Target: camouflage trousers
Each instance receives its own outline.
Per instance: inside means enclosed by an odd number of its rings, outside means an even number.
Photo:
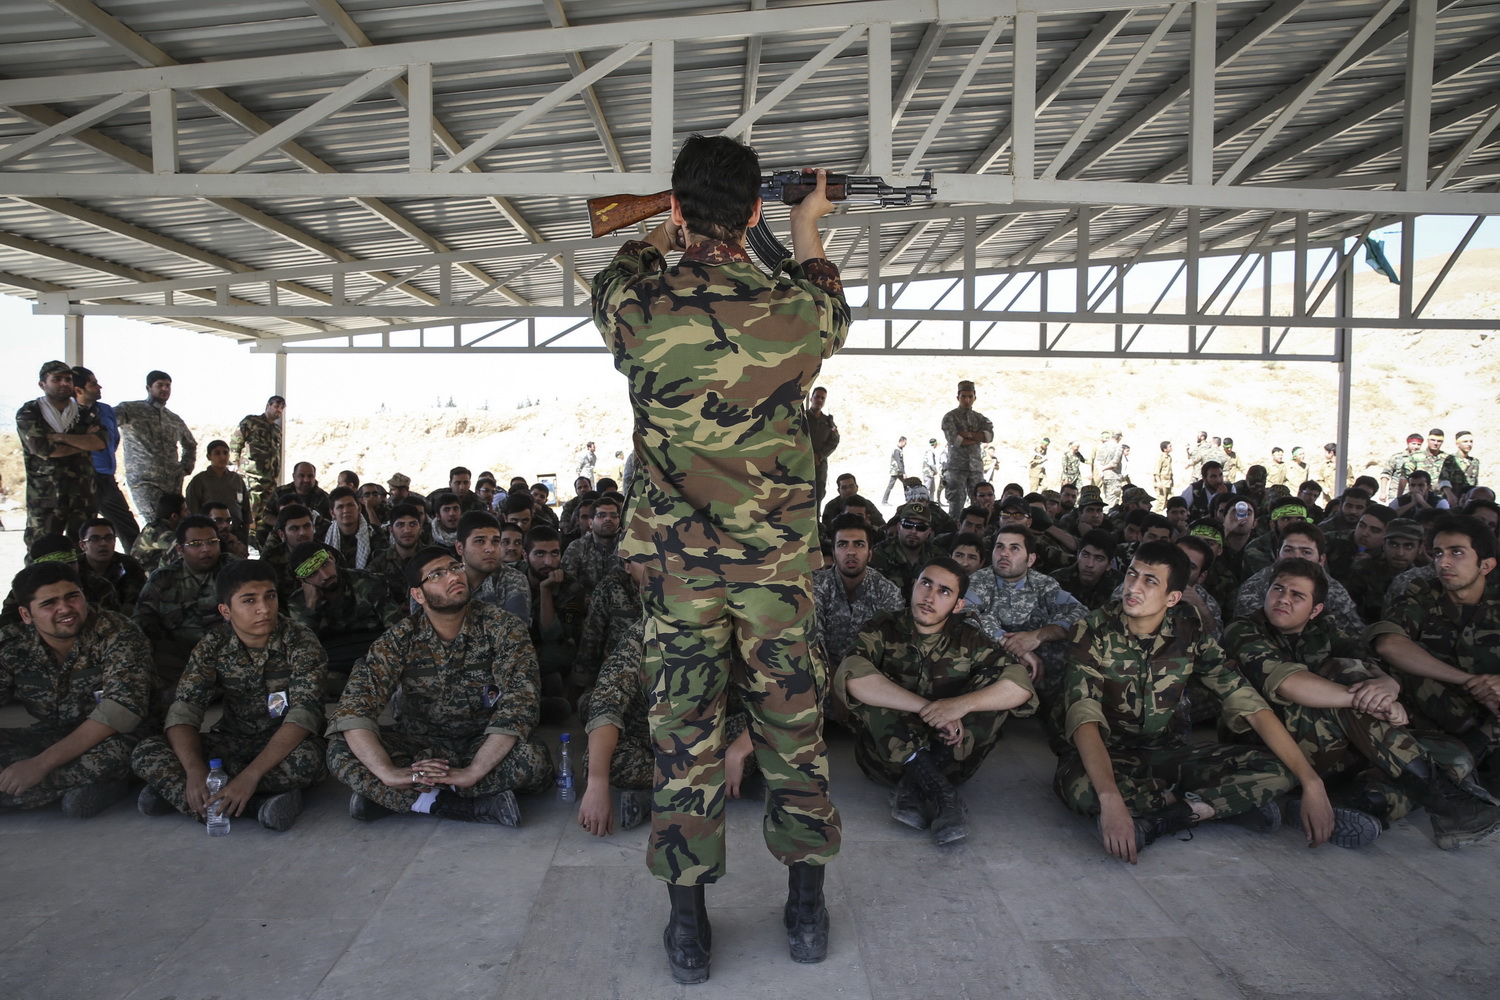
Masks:
[[[74,759],[54,769],[36,785],[17,796],[0,795],[0,809],[35,809],[59,800],[69,790],[85,785],[130,777],[130,756],[137,739],[131,735],[116,733]],[[12,728],[0,729],[0,769],[36,756],[72,732],[38,724],[22,729]]]
[[[828,685],[827,668],[806,641],[813,610],[809,576],[794,576],[781,583],[756,585],[652,574],[647,586],[643,670],[652,685],[649,712],[656,764],[648,865],[657,878],[683,886],[715,882],[725,874],[724,786],[728,686],[734,683],[747,713],[754,753],[767,788],[763,833],[768,850],[784,864],[826,864],[837,854],[841,836],[839,816],[828,795],[829,771],[823,732],[822,700]]]
[[[949,749],[915,713],[860,704],[850,709],[856,735],[855,760],[865,775],[878,783],[895,786],[903,776],[905,762],[916,752],[924,747],[941,748],[943,752],[935,756],[948,779],[956,784],[971,778],[1001,737],[1001,727],[1010,712],[971,712],[963,718],[964,737],[962,743]]]
[[[961,514],[976,485],[985,479],[982,468],[968,469],[950,467],[945,473],[943,482],[944,492],[948,503],[949,513],[956,523],[961,519]]]
[[[1042,491],[1046,474],[1045,467],[1038,467],[1029,469],[1029,476],[1030,492],[1037,493]]]
[[[1113,508],[1121,503],[1123,488],[1123,478],[1120,474],[1112,472],[1104,472],[1100,478],[1100,490],[1103,501],[1107,510]]]
[[[51,535],[65,535],[76,540],[81,524],[95,515],[95,509],[92,478],[77,482],[70,482],[70,487],[76,487],[79,495],[70,497],[65,505],[51,506],[39,506],[28,503],[26,513],[26,525],[23,536],[23,542],[28,552],[32,543],[37,539]]]
[[[1461,685],[1446,683],[1401,672],[1397,674],[1401,681],[1403,702],[1412,710],[1412,728],[1420,730],[1432,729],[1455,736],[1470,736],[1480,739],[1477,732],[1480,726],[1494,716]]]
[[[274,493],[278,485],[274,479],[252,479],[247,476],[248,498],[250,510],[250,521],[248,527],[257,537],[261,537],[258,528],[261,524],[264,516],[267,502],[274,497]]]
[[[183,814],[194,815],[186,802],[187,776],[180,760],[165,738],[157,736],[142,740],[131,756],[132,771]],[[256,793],[268,795],[310,787],[319,783],[327,776],[325,740],[310,733],[280,762],[262,777],[256,787]],[[218,758],[231,778],[243,771],[266,747],[266,739],[203,731],[200,735],[205,761]]]
[[[655,786],[655,762],[654,747],[649,741],[631,737],[621,732],[610,763],[609,784],[617,789],[632,790],[653,790]],[[734,742],[747,727],[748,719],[744,712],[730,714],[726,726],[726,745]],[[744,771],[745,776],[759,772],[754,754],[745,760]],[[585,744],[582,762],[583,773],[588,774],[589,752]]]
[[[1208,743],[1185,744],[1174,739],[1131,747],[1108,747],[1115,778],[1127,809],[1136,817],[1160,810],[1176,799],[1200,800],[1213,809],[1217,820],[1251,811],[1292,790],[1297,785],[1288,769],[1269,751],[1231,745]],[[1054,778],[1054,790],[1070,809],[1092,817],[1101,813],[1098,797],[1075,748],[1059,759]]]
[[[494,794],[508,790],[520,793],[537,793],[551,787],[553,780],[553,764],[545,747],[533,739],[517,741],[501,763],[470,788],[456,789],[456,794],[467,797]],[[425,789],[397,789],[385,785],[356,757],[342,732],[329,737],[326,758],[329,772],[354,792],[393,811],[408,812]],[[382,726],[378,737],[395,767],[403,768],[418,760],[440,757],[459,767],[467,766],[487,738],[482,734],[472,739],[448,741],[424,737],[416,737]]]

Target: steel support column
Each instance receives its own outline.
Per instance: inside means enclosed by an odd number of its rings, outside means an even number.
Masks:
[[[287,393],[287,368],[288,356],[286,351],[282,350],[274,353],[274,395],[280,396],[285,400]],[[282,427],[282,440],[281,453],[279,457],[279,465],[282,475],[289,479],[290,470],[287,463],[288,435],[288,421],[284,413],[281,421]]]
[[[1340,486],[1338,494],[1343,494],[1345,470],[1349,464],[1349,436],[1351,401],[1353,328],[1346,326],[1341,326],[1335,329],[1335,346],[1337,373],[1338,378],[1336,439]],[[1352,268],[1342,268],[1336,279],[1337,283],[1335,315],[1342,318],[1352,315],[1354,302],[1354,284]]]
[[[64,361],[71,366],[80,366],[84,364],[84,317],[80,315],[66,315],[64,319]]]

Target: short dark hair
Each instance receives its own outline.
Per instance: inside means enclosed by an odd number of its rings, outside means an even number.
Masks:
[[[1215,559],[1215,554],[1212,546],[1201,537],[1189,535],[1176,540],[1173,544],[1182,549],[1191,549],[1203,558],[1202,574],[1205,576],[1212,567]]]
[[[301,504],[291,503],[281,507],[278,513],[276,523],[276,531],[284,532],[287,525],[292,521],[306,517],[311,519],[312,515],[311,509]]]
[[[420,588],[425,568],[429,563],[438,559],[446,559],[451,563],[459,560],[453,550],[435,545],[429,545],[417,551],[407,563],[404,570],[404,578],[409,588],[414,589]]]
[[[461,544],[467,541],[468,537],[476,530],[483,528],[500,529],[499,520],[493,515],[485,511],[477,510],[471,510],[463,514],[459,520],[456,533],[457,541]]]
[[[471,470],[466,467],[461,466],[457,466],[450,469],[448,476],[450,481],[454,478],[461,475],[468,476],[472,476]]]
[[[874,528],[865,518],[851,514],[840,514],[831,521],[828,531],[830,542],[836,541],[836,536],[840,531],[853,530],[859,530],[865,533],[867,545],[874,547],[877,542],[877,536]]]
[[[1167,584],[1168,590],[1180,592],[1185,589],[1192,570],[1191,565],[1185,553],[1173,543],[1164,541],[1154,541],[1141,544],[1136,550],[1132,562],[1150,565],[1168,567]]]
[[[1348,488],[1340,499],[1341,501],[1352,499],[1368,501],[1371,497],[1371,493],[1361,487],[1353,486]]]
[[[555,541],[561,542],[561,535],[549,525],[539,524],[530,528],[523,537],[523,551],[529,555],[536,544]]]
[[[736,241],[747,228],[761,184],[761,171],[758,156],[754,149],[728,137],[693,134],[683,144],[674,164],[672,176],[672,188],[688,230],[693,234],[725,242]]]
[[[1153,528],[1158,529],[1163,529],[1169,532],[1173,531],[1173,525],[1164,515],[1155,513],[1148,512],[1147,517],[1142,520],[1140,524],[1140,529],[1142,533]]]
[[[1165,506],[1166,510],[1183,509],[1189,509],[1189,502],[1180,495],[1175,495],[1168,498]]]
[[[550,496],[552,491],[545,482],[539,481],[530,485],[529,491],[541,490],[544,495]]]
[[[1288,536],[1300,535],[1311,541],[1315,546],[1320,556],[1326,555],[1326,538],[1322,530],[1316,525],[1309,522],[1299,522],[1287,526],[1281,532],[1281,539],[1283,544]]]
[[[1214,460],[1210,460],[1203,463],[1200,467],[1200,474],[1205,479],[1209,471],[1214,470],[1222,471],[1222,464]]]
[[[185,542],[187,531],[195,529],[206,529],[214,533],[217,539],[217,527],[211,519],[202,515],[189,515],[181,520],[176,527],[175,534],[176,542],[180,545]]]
[[[12,583],[12,595],[20,606],[27,607],[34,599],[37,591],[43,587],[62,582],[69,582],[81,587],[81,580],[75,564],[50,562],[48,563],[36,563],[23,569],[14,576]]]
[[[1078,545],[1079,550],[1086,546],[1095,548],[1107,555],[1111,555],[1117,544],[1115,537],[1110,533],[1102,529],[1091,529],[1080,538]]]
[[[1355,479],[1353,486],[1355,488],[1364,489],[1372,498],[1379,490],[1379,483],[1374,477],[1363,475]]]
[[[346,486],[337,487],[328,494],[330,507],[339,500],[346,497],[354,499],[358,503],[358,496],[354,489]]]
[[[1419,479],[1424,481],[1431,485],[1432,479],[1430,474],[1425,470],[1417,469],[1412,472],[1408,478],[1408,482],[1414,482]]]
[[[1165,452],[1171,445],[1171,440],[1164,440],[1160,442],[1160,451]]]
[[[1373,516],[1380,520],[1383,525],[1388,523],[1395,517],[1395,513],[1391,508],[1379,503],[1373,503],[1367,506],[1362,516]]]
[[[989,514],[984,508],[976,506],[971,506],[963,509],[960,513],[959,521],[969,517],[977,517],[987,522],[989,518]]]
[[[611,493],[598,495],[592,500],[595,510],[601,506],[612,506],[618,511],[623,511],[623,501],[617,494]]]
[[[533,500],[525,490],[519,490],[509,493],[503,506],[503,513],[510,514],[533,509]]]
[[[145,384],[148,387],[155,382],[161,380],[172,381],[171,376],[166,372],[159,370],[153,370],[147,373]]]
[[[200,513],[211,518],[210,512],[214,510],[221,509],[228,511],[233,515],[233,509],[227,502],[220,500],[208,500],[201,506]]]
[[[219,573],[216,580],[216,595],[219,604],[227,604],[238,590],[251,583],[270,583],[274,589],[279,583],[275,568],[269,563],[260,559],[246,559],[232,562]]]
[[[158,497],[154,513],[156,518],[160,520],[166,520],[180,513],[187,500],[180,494],[164,494]]]
[[[267,399],[267,405],[274,403],[279,403],[284,406],[286,402],[285,398],[280,395],[273,395]]]
[[[850,481],[855,481],[856,477],[851,473],[846,473],[839,474],[836,478],[836,484],[841,483],[847,480]]]
[[[83,366],[73,366],[71,371],[73,382],[75,387],[82,387],[87,385],[89,381],[96,378],[95,373],[91,370]]]
[[[601,495],[610,492],[617,492],[619,488],[617,481],[609,477],[601,477],[595,485],[597,490]]]
[[[220,448],[229,451],[229,446],[227,442],[221,439],[215,439],[208,442],[204,449],[204,454],[207,455]]]
[[[1317,563],[1298,557],[1279,560],[1275,563],[1272,576],[1273,581],[1282,576],[1293,576],[1305,579],[1312,584],[1314,604],[1322,604],[1326,602],[1328,588],[1326,574]]]
[[[1470,514],[1447,514],[1434,521],[1432,532],[1432,538],[1444,533],[1466,535],[1478,560],[1491,559],[1496,558],[1497,540],[1494,534],[1484,522]]]
[[[358,487],[361,481],[360,477],[356,471],[346,469],[341,471],[337,474],[336,479],[346,477],[352,479],[354,486]]]
[[[936,567],[951,573],[958,579],[957,593],[961,600],[969,589],[970,578],[969,573],[959,564],[949,556],[938,555],[933,557],[926,561],[918,572],[917,577],[919,578],[922,572],[929,568]]]
[[[85,521],[78,527],[77,532],[78,540],[81,541],[85,538],[90,528],[99,527],[104,527],[109,528],[112,532],[116,530],[114,524],[106,518],[100,517],[94,517]]]
[[[981,565],[986,565],[988,561],[988,551],[983,539],[977,534],[970,532],[961,532],[954,536],[948,545],[948,549],[950,554],[960,546],[970,546],[976,549],[980,557]]]
[[[1025,549],[1029,556],[1036,553],[1036,534],[1028,527],[1022,524],[1008,523],[1002,524],[995,534],[997,542],[1000,535],[1007,534],[1019,535],[1022,539]]]
[[[517,522],[507,520],[501,523],[501,531],[502,535],[508,531],[513,531],[524,536],[525,533]]]
[[[423,519],[422,512],[419,506],[415,504],[407,502],[403,502],[392,508],[390,512],[390,524],[404,517],[416,518],[420,523]]]
[[[434,509],[440,511],[443,507],[451,505],[458,505],[462,503],[454,492],[446,491],[438,495],[434,505]]]
[[[1481,499],[1475,499],[1467,502],[1462,508],[1459,513],[1466,515],[1474,515],[1479,509],[1487,510],[1500,515],[1500,505],[1493,501]],[[1389,508],[1380,508],[1387,510],[1389,513]],[[83,527],[87,528],[87,524]]]
[[[1139,508],[1135,508],[1128,512],[1123,521],[1123,526],[1133,526],[1140,528],[1151,515],[1150,511]]]

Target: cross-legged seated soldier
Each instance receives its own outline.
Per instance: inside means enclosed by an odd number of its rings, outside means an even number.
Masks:
[[[1011,712],[1029,716],[1039,704],[1025,665],[991,642],[984,633],[959,614],[969,585],[968,573],[949,557],[937,557],[918,571],[908,610],[881,613],[860,633],[836,672],[835,689],[848,706],[857,734],[854,757],[866,776],[892,786],[892,817],[918,829],[931,828],[934,841],[941,845],[968,836],[967,810],[954,785],[970,778],[999,739],[1001,726]]]
[[[1363,643],[1343,633],[1325,611],[1326,579],[1321,566],[1303,558],[1280,560],[1261,611],[1232,623],[1224,632],[1224,649],[1271,704],[1329,788],[1335,807],[1335,829],[1330,841],[1343,848],[1370,844],[1390,822],[1421,806],[1426,806],[1440,848],[1464,847],[1500,830],[1500,809],[1472,779],[1473,760],[1458,740],[1418,738],[1407,727],[1407,713],[1398,699],[1399,684],[1366,658]]]
[[[1161,836],[1183,830],[1203,821],[1252,814],[1258,830],[1279,828],[1280,814],[1272,800],[1302,783],[1302,813],[1312,846],[1325,841],[1333,830],[1333,811],[1322,782],[1276,715],[1226,660],[1221,646],[1206,633],[1200,616],[1168,614],[1180,600],[1190,572],[1186,553],[1167,542],[1142,543],[1126,572],[1123,600],[1092,613],[1074,627],[1069,639],[1065,735],[1074,747],[1060,756],[1053,787],[1068,806],[1083,815],[1096,816],[1107,852],[1135,864],[1138,853]],[[1212,743],[1186,743],[1170,725],[1189,678],[1197,676],[1221,702],[1223,719],[1233,732],[1251,727],[1271,751]]]
[[[0,811],[39,808],[61,799],[65,816],[90,818],[127,794],[130,754],[150,704],[152,670],[149,645],[140,630],[125,615],[89,607],[75,567],[68,563],[36,563],[17,574],[11,587],[23,622],[0,630],[0,704],[19,702],[36,722],[25,729],[0,729]]]
[[[289,565],[301,588],[288,599],[285,612],[296,621],[310,628],[326,652],[325,693],[330,701],[338,699],[356,662],[365,655],[372,643],[405,615],[405,605],[392,600],[387,582],[378,575],[344,566],[338,551],[332,544],[311,541],[300,544],[289,554]]]
[[[289,829],[303,808],[302,791],[326,777],[322,694],[327,657],[312,630],[279,615],[276,569],[259,559],[232,563],[219,574],[216,584],[223,624],[211,629],[192,651],[166,718],[165,737],[150,737],[137,746],[131,762],[135,773],[147,782],[137,801],[139,811],[149,816],[179,813],[203,818],[211,802],[206,785],[209,759],[220,758],[232,779],[213,799],[225,816],[238,817],[249,804],[264,827],[279,831]],[[223,716],[208,732],[199,731],[214,694],[223,696]]]
[[[431,546],[418,552],[405,569],[411,595],[422,612],[400,622],[378,639],[354,670],[329,724],[328,766],[332,774],[352,789],[350,816],[366,821],[396,812],[419,812],[449,819],[516,826],[520,818],[515,792],[538,792],[549,786],[553,772],[548,752],[531,735],[538,716],[538,665],[525,623],[507,612],[472,600],[464,568],[450,547]],[[404,708],[396,727],[379,727],[378,720],[399,685],[404,693]]]

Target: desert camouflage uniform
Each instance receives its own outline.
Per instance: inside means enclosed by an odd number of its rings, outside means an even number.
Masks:
[[[878,543],[872,551],[868,566],[900,589],[903,601],[909,598],[918,574],[931,560],[948,554],[930,540],[923,544],[915,561],[909,561],[898,538],[892,537]]]
[[[1318,774],[1328,782],[1335,800],[1386,801],[1390,810],[1380,817],[1387,822],[1402,817],[1418,806],[1394,781],[1414,762],[1424,758],[1436,759],[1460,784],[1473,769],[1473,759],[1457,741],[1420,739],[1412,731],[1350,708],[1312,708],[1292,702],[1276,693],[1286,678],[1307,670],[1346,687],[1376,677],[1365,660],[1365,644],[1341,631],[1326,614],[1310,621],[1301,634],[1287,635],[1272,627],[1262,611],[1231,623],[1224,634],[1224,650],[1271,705]]]
[[[591,533],[578,538],[562,555],[561,566],[567,578],[576,582],[582,587],[586,600],[590,600],[599,584],[608,573],[619,565],[617,553],[617,538],[600,545]]]
[[[1221,702],[1221,718],[1232,732],[1242,732],[1250,726],[1246,717],[1270,707],[1227,661],[1220,645],[1205,632],[1197,615],[1168,615],[1154,635],[1132,636],[1120,605],[1113,604],[1094,612],[1073,628],[1069,641],[1065,733],[1070,743],[1080,725],[1097,721],[1126,807],[1136,817],[1165,808],[1172,797],[1207,803],[1221,819],[1259,808],[1296,785],[1288,769],[1268,750],[1220,744],[1186,742],[1174,730],[1173,721],[1189,679],[1197,676]],[[1053,788],[1070,808],[1085,815],[1099,814],[1099,800],[1075,747],[1060,757]]]
[[[75,731],[87,719],[109,727],[115,732],[76,758],[53,769],[41,782],[17,796],[0,795],[0,809],[35,809],[60,799],[68,790],[85,785],[130,777],[130,755],[149,715],[152,683],[149,647],[144,637],[126,615],[91,608],[74,646],[61,666],[31,625],[12,625],[0,631],[0,704],[19,703],[35,721],[29,728],[0,728],[0,769],[35,756]]]
[[[526,574],[519,570],[503,565],[487,575],[477,588],[472,589],[471,598],[514,615],[524,621],[531,621],[531,596]]]
[[[815,608],[815,628],[813,641],[820,644],[827,662],[832,665],[841,663],[859,635],[880,612],[900,612],[908,605],[898,587],[875,569],[867,567],[865,574],[852,600],[848,598],[839,569],[831,565],[813,573],[813,593]]]
[[[1350,634],[1357,635],[1363,632],[1365,623],[1348,590],[1324,571],[1327,584],[1327,595],[1324,603],[1326,612],[1337,624],[1339,628]],[[1233,618],[1246,618],[1262,607],[1275,575],[1275,564],[1253,574],[1239,587],[1234,606]]]
[[[1032,695],[1026,704],[1008,712],[971,712],[963,718],[963,741],[946,752],[934,756],[954,783],[970,779],[1000,737],[1002,723],[1011,715],[1030,716],[1039,705],[1026,669],[960,616],[950,616],[941,631],[933,635],[918,634],[910,610],[881,612],[856,638],[852,649],[838,667],[835,677],[835,693],[848,706],[856,727],[855,760],[871,780],[894,786],[902,779],[904,762],[923,747],[946,747],[916,713],[865,705],[847,690],[850,680],[880,674],[905,689],[935,701],[984,689],[1002,680],[1010,680]]]
[[[1266,486],[1288,485],[1288,464],[1284,461],[1280,463],[1268,460],[1265,465],[1267,472]]]
[[[1405,635],[1437,659],[1471,675],[1500,674],[1500,586],[1489,582],[1478,605],[1460,606],[1454,603],[1437,579],[1413,581],[1387,609],[1383,620],[1373,623],[1363,634],[1371,649],[1380,635]],[[1459,684],[1450,684],[1397,670],[1395,674],[1402,683],[1403,700],[1411,710],[1413,729],[1431,729],[1476,740],[1483,738],[1479,726],[1495,717]]]
[[[143,517],[155,514],[158,499],[162,496],[183,493],[183,479],[191,474],[196,462],[196,441],[182,418],[166,406],[149,399],[123,402],[115,406],[117,422],[123,438],[127,481],[134,506]]]
[[[456,790],[466,798],[506,791],[539,792],[550,786],[554,772],[547,750],[532,737],[539,710],[537,661],[524,622],[505,612],[471,600],[459,635],[450,645],[442,643],[425,614],[403,620],[380,637],[353,672],[328,727],[328,771],[361,796],[395,811],[410,811],[423,789],[385,786],[351,751],[343,732],[357,728],[375,732],[397,769],[429,757],[444,757],[455,767],[467,766],[489,735],[511,735],[517,740],[500,764],[471,787]],[[379,727],[378,720],[399,685],[404,695],[404,708],[395,727]],[[486,706],[487,688],[499,690],[492,705]]]
[[[949,505],[949,514],[956,522],[977,484],[984,479],[983,444],[959,444],[960,432],[985,432],[987,441],[993,441],[993,423],[976,410],[956,407],[942,417],[941,429],[948,445],[946,467],[944,477],[944,489]]]
[[[116,600],[114,607],[127,613],[132,612],[147,581],[147,574],[139,562],[132,557],[115,552],[111,554],[110,562],[103,572],[96,571],[81,557],[78,564],[80,570],[106,582],[114,593]]]
[[[1039,447],[1034,451],[1028,464],[1030,491],[1036,493],[1040,492],[1043,488],[1046,471],[1047,453],[1045,448]]]
[[[249,486],[250,526],[258,524],[269,496],[276,488],[281,470],[282,430],[278,424],[269,420],[262,413],[245,415],[232,434],[229,444],[232,459]]]
[[[280,618],[264,649],[247,648],[227,622],[213,628],[194,649],[177,687],[175,701],[166,715],[165,726],[201,727],[212,698],[222,693],[223,717],[201,736],[204,761],[218,757],[231,777],[246,769],[285,723],[307,731],[301,741],[257,783],[255,793],[268,795],[312,786],[326,778],[323,703],[326,657],[316,637],[306,626]],[[165,737],[151,737],[139,743],[132,757],[132,770],[183,814],[191,815],[186,793],[186,770]],[[271,715],[269,698],[278,692],[287,699],[282,715]]]
[[[175,528],[165,520],[151,520],[143,527],[130,551],[131,557],[136,560],[148,576],[158,568],[178,562],[179,558],[175,548],[176,544]]]
[[[290,618],[312,631],[325,654],[325,673],[329,698],[338,697],[354,664],[366,651],[371,643],[404,616],[405,605],[391,600],[386,581],[373,573],[340,567],[338,573],[342,588],[333,599],[320,594],[316,608],[308,609],[300,584],[283,609]]]
[[[62,533],[76,539],[81,523],[94,515],[96,487],[90,451],[56,459],[47,457],[57,446],[48,442],[47,435],[53,432],[39,407],[52,404],[34,398],[22,405],[16,414],[17,430],[23,454],[26,479],[26,526],[23,541],[28,548],[36,538]],[[65,433],[96,436],[102,441],[107,440],[94,407],[79,407],[74,422]]]
[[[605,575],[595,591],[579,637],[572,684],[585,688],[593,685],[606,658],[625,637],[631,628],[642,621],[645,605],[639,588],[624,568],[616,568]]]
[[[1122,443],[1111,439],[1100,443],[1093,457],[1095,474],[1106,509],[1112,509],[1120,504],[1123,490],[1123,479],[1121,468],[1124,457]]]
[[[152,656],[155,663],[159,690],[164,694],[173,689],[193,648],[207,632],[224,620],[219,612],[216,585],[218,573],[234,559],[225,553],[204,577],[194,576],[181,561],[160,568],[151,574],[138,600],[134,614],[134,620],[151,643]]]
[[[1171,453],[1161,452],[1154,478],[1153,486],[1163,505],[1163,510],[1166,502],[1173,494],[1174,470]]]
[[[1050,574],[1053,579],[1057,581],[1062,590],[1072,596],[1089,611],[1097,610],[1112,600],[1115,590],[1123,584],[1123,574],[1118,570],[1107,567],[1093,586],[1083,584],[1076,562]]]
[[[845,341],[850,318],[835,265],[824,259],[785,263],[769,278],[737,247],[707,240],[688,250],[674,269],[648,244],[630,241],[594,282],[593,317],[630,388],[638,467],[624,524],[623,552],[648,565],[645,670],[653,679],[651,716],[658,763],[648,864],[657,878],[683,885],[713,882],[725,874],[722,761],[731,647],[737,647],[745,663],[743,689],[756,756],[768,788],[764,829],[767,848],[784,864],[829,862],[839,849],[839,817],[828,796],[828,766],[820,713],[827,668],[806,641],[813,606],[808,574],[821,566],[813,490],[815,466],[803,402],[822,365]]]

